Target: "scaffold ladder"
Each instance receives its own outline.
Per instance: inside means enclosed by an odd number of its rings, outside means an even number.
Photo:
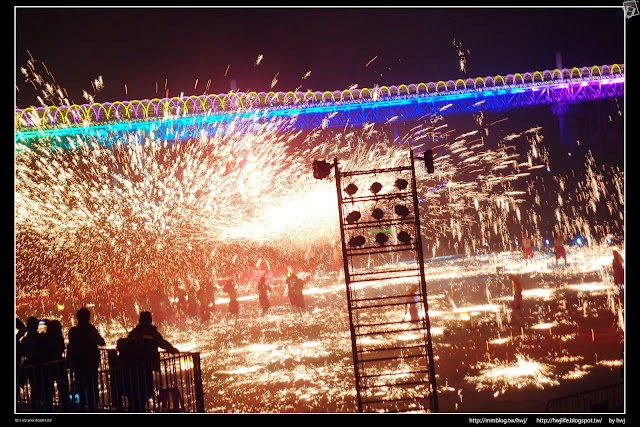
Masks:
[[[373,170],[340,172],[337,159],[334,160],[344,267],[358,407],[358,412],[439,412],[429,318],[414,164],[414,154],[410,153],[410,165]]]

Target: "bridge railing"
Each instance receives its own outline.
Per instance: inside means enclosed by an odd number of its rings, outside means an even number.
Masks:
[[[88,381],[88,388],[85,381],[69,369],[66,359],[23,367],[16,372],[16,412],[204,412],[204,405],[199,353],[184,353],[172,354],[160,352],[160,365],[155,367],[151,364],[131,366],[119,365],[116,350],[102,349],[101,360],[97,376]]]
[[[259,108],[307,108],[328,103],[334,103],[368,101],[392,97],[415,96],[431,96],[471,90],[482,90],[534,85],[541,85],[561,82],[595,80],[624,74],[624,65],[614,64],[588,67],[579,67],[502,75],[413,84],[406,84],[368,88],[353,88],[332,91],[282,92],[231,92],[226,94],[191,96],[97,103],[92,104],[30,107],[15,110],[15,128],[41,127],[66,125],[81,126],[90,123],[99,123],[156,119],[179,116],[205,114],[222,114]]]

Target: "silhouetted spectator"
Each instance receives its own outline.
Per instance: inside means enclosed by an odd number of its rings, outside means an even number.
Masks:
[[[42,373],[42,367],[40,364],[45,361],[43,356],[44,338],[44,334],[39,333],[39,322],[38,318],[32,316],[27,319],[26,326],[26,332],[21,341],[21,350],[23,357],[23,366],[26,378],[29,383],[31,395],[30,397],[32,406],[34,412],[41,412],[44,399],[44,393],[46,381]]]
[[[128,394],[132,412],[144,412],[146,403],[154,394],[153,371],[160,372],[160,359],[158,349],[161,348],[170,353],[179,353],[179,350],[166,340],[152,323],[152,314],[147,311],[141,311],[139,318],[139,323],[128,335],[126,343],[118,343],[123,345],[123,358],[132,371],[131,379],[132,387]]]
[[[16,344],[15,348],[16,354],[16,395],[19,395],[21,389],[26,383],[26,379],[24,371],[22,364],[23,354],[21,339],[27,333],[27,328],[25,324],[16,316]]]
[[[54,381],[57,387],[62,411],[67,412],[70,410],[69,387],[66,364],[64,357],[65,346],[61,323],[57,320],[52,320],[47,322],[46,332],[44,333],[43,360],[50,363],[45,372],[48,377],[46,382],[45,397],[45,404],[50,406],[51,410],[53,409],[52,405],[54,393]]]
[[[77,325],[71,328],[68,333],[68,343],[67,356],[70,367],[73,373],[73,379],[76,392],[79,394],[79,411],[84,412],[96,412],[98,393],[98,372],[100,361],[100,353],[99,346],[105,346],[105,341],[98,331],[90,322],[91,313],[85,306],[76,311]]]

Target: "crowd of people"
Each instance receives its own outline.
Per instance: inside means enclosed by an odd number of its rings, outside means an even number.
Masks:
[[[61,323],[57,320],[41,320],[33,316],[28,317],[25,324],[16,316],[16,378],[17,396],[27,393],[33,412],[54,412],[53,402],[56,391],[61,412],[96,412],[98,407],[99,385],[99,370],[101,362],[100,348],[106,345],[105,339],[91,322],[91,311],[83,306],[76,313],[76,324],[68,330],[67,345],[64,339]],[[153,391],[153,371],[159,371],[159,347],[170,353],[179,353],[178,349],[165,339],[152,322],[151,312],[143,311],[139,315],[138,325],[124,337],[118,340],[117,363],[109,368],[119,367],[118,376],[122,378],[120,390],[122,395],[128,397],[118,403],[127,402],[127,412],[144,412],[146,402]]]
[[[16,309],[18,317],[25,318],[35,313],[41,318],[58,318],[68,328],[74,321],[73,307],[86,306],[92,309],[94,319],[101,324],[108,325],[115,324],[127,328],[136,322],[139,311],[144,310],[153,312],[156,323],[177,326],[193,321],[204,322],[213,320],[216,312],[220,318],[223,313],[226,321],[237,319],[240,310],[238,291],[258,296],[260,314],[265,317],[274,303],[272,296],[276,290],[278,295],[288,296],[292,312],[302,313],[306,308],[303,292],[306,282],[294,273],[290,273],[279,280],[277,275],[262,271],[260,276],[247,277],[232,275],[223,278],[195,279],[191,277],[177,278],[163,278],[154,283],[135,283],[100,287],[96,289],[88,290],[81,286],[54,286],[32,296],[31,300],[18,300]],[[216,306],[216,298],[224,300],[225,295],[229,298],[228,313]]]
[[[91,299],[93,312],[84,305],[74,313],[75,319],[70,320],[66,344],[63,334],[63,323],[57,319],[69,320],[55,308],[64,306],[65,312],[69,311],[71,299],[67,297],[63,304],[53,302],[51,316],[36,317],[30,314],[24,323],[16,312],[16,352],[17,396],[28,394],[34,412],[48,412],[53,410],[53,401],[57,391],[61,411],[90,412],[96,411],[98,391],[98,371],[101,361],[100,348],[106,345],[105,339],[91,321],[96,312],[100,313],[99,323],[116,315],[128,319],[134,315],[138,316],[138,324],[124,337],[117,340],[116,355],[108,354],[109,369],[137,366],[144,362],[150,363],[152,369],[147,369],[133,381],[119,369],[120,374],[111,376],[120,384],[112,384],[113,388],[119,390],[126,399],[118,399],[117,406],[127,401],[126,411],[141,412],[153,389],[152,370],[157,370],[159,347],[170,353],[177,353],[178,349],[164,339],[152,321],[151,312],[158,324],[170,325],[179,316],[190,316],[198,320],[209,320],[216,311],[215,297],[218,286],[214,281],[205,283],[189,282],[189,286],[172,288],[175,292],[164,292],[159,288],[139,299],[132,298],[133,292],[108,302],[111,293],[97,299],[93,294]],[[303,290],[306,282],[294,273],[289,273],[283,285],[291,306],[291,312],[302,314],[306,308]],[[236,320],[240,310],[237,287],[237,278],[227,278],[220,283],[221,292],[228,294],[228,306],[223,318]],[[256,286],[262,316],[267,315],[272,303],[271,298],[272,286],[267,283],[267,274],[263,273]],[[115,313],[119,303],[120,315]]]

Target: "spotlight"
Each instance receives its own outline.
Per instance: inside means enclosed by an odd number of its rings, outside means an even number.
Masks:
[[[357,186],[355,184],[351,183],[345,188],[345,192],[350,196],[353,196],[358,190]]]
[[[388,240],[388,236],[383,232],[379,232],[378,234],[377,232],[375,239],[377,243],[381,246],[383,246]]]
[[[382,188],[382,186],[379,182],[375,182],[371,185],[370,190],[373,194],[376,194],[380,192]]]
[[[407,180],[400,178],[395,181],[395,186],[401,191],[406,189],[408,185],[408,184]]]
[[[377,220],[381,220],[384,215],[384,211],[383,210],[379,208],[375,208],[372,213],[372,216]]]
[[[397,235],[399,241],[404,244],[409,244],[411,241],[411,236],[407,233],[408,232],[402,231]]]
[[[325,161],[319,160],[314,160],[312,165],[313,169],[313,174],[315,179],[322,179],[327,178],[330,174],[333,166]]]
[[[352,224],[356,222],[360,219],[361,215],[359,211],[354,211],[350,213],[349,213],[346,218],[347,223]]]
[[[434,173],[433,155],[432,150],[425,150],[424,154],[425,166],[426,167],[429,174]]]
[[[405,207],[407,206],[401,205],[396,205],[394,209],[395,213],[403,218],[407,216],[410,212],[408,208]]]
[[[362,236],[357,236],[350,239],[349,244],[351,247],[355,247],[362,246],[365,244],[365,238]]]

